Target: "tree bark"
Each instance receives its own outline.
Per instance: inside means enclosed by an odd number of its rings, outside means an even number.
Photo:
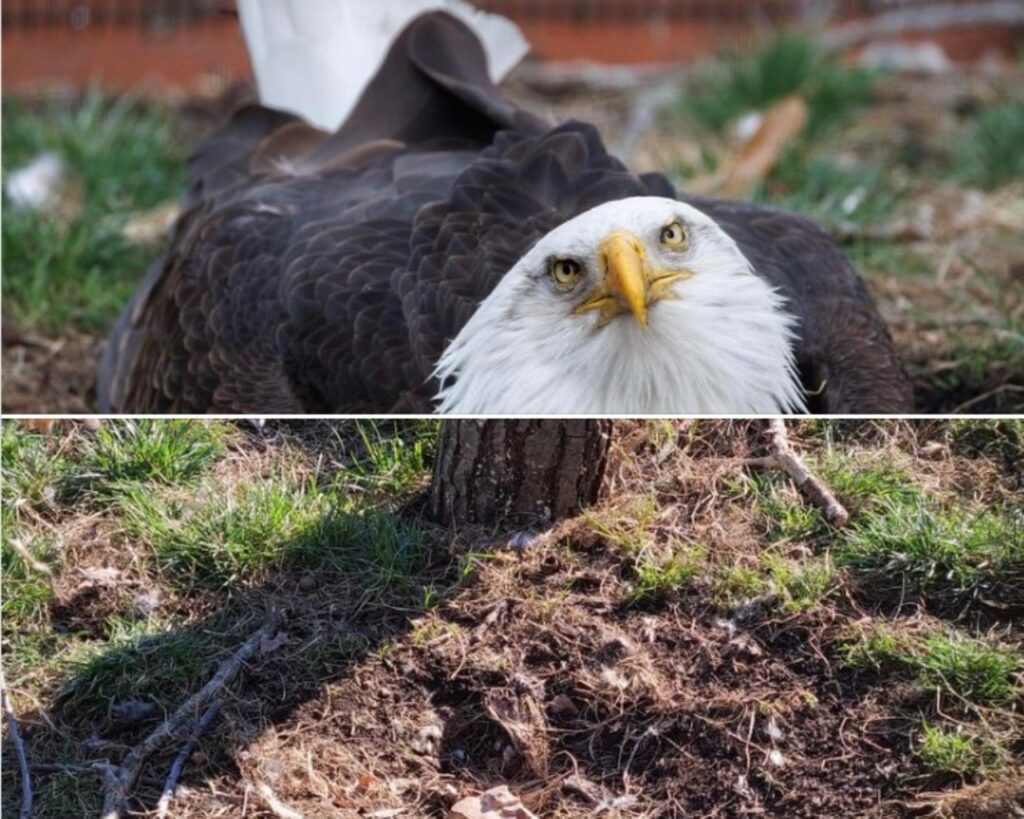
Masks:
[[[574,514],[597,499],[605,469],[610,443],[610,420],[567,419],[528,420],[495,419],[491,420],[451,420],[443,422],[431,493],[431,510],[435,519],[444,524],[519,525],[548,522]]]

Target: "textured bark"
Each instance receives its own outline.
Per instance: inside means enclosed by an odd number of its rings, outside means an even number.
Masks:
[[[516,525],[550,521],[574,514],[597,498],[605,469],[610,441],[610,422],[603,420],[569,419],[527,420],[497,419],[493,420],[450,420],[443,423],[432,487],[431,508],[435,519],[445,524]]]

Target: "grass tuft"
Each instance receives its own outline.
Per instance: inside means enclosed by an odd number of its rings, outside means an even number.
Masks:
[[[652,601],[665,600],[691,584],[703,567],[706,553],[703,549],[696,547],[675,550],[670,558],[661,562],[650,559],[642,559],[634,566],[635,580],[630,599],[635,602],[643,600]]]
[[[1012,701],[1017,692],[1015,677],[1021,662],[1012,650],[991,645],[987,642],[955,631],[915,635],[898,631],[893,626],[882,624],[860,631],[856,636],[841,643],[839,649],[844,662],[849,667],[886,675],[900,673],[906,674],[924,690],[956,697],[971,705],[1005,704]]]
[[[787,33],[774,38],[753,52],[734,52],[721,63],[699,72],[682,103],[685,112],[709,129],[720,133],[731,122],[746,112],[761,109],[793,93],[801,93],[810,108],[809,133],[815,133],[842,121],[849,112],[869,100],[874,80],[872,73],[820,56],[811,40],[798,34]]]
[[[924,769],[931,775],[954,775],[967,779],[971,779],[982,773],[991,773],[1001,767],[1002,755],[997,746],[965,731],[959,726],[955,728],[946,728],[926,722],[921,726],[921,733],[916,753]]]
[[[967,183],[990,189],[1024,178],[1024,151],[1020,150],[1024,142],[1024,102],[1010,101],[982,109],[967,135],[957,141],[953,152],[954,174]]]
[[[942,509],[933,501],[922,497],[905,499],[889,497],[880,499],[872,513],[859,518],[844,535],[836,554],[837,563],[852,568],[862,587],[875,596],[906,601],[923,598],[942,611],[954,611],[973,603],[1000,605],[1015,605],[1024,601],[1021,590],[1024,586],[1024,508],[993,509],[976,512]]]
[[[131,421],[109,421],[103,424],[85,447],[79,478],[91,492],[100,495],[118,494],[119,488],[130,483],[156,483],[170,485],[188,483],[212,465],[222,450],[222,436],[227,429],[220,423],[183,420],[140,420]]]

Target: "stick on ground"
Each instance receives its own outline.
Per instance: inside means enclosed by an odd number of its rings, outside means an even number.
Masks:
[[[101,816],[105,819],[118,819],[123,814],[129,791],[135,782],[147,757],[193,718],[209,700],[235,677],[244,662],[253,656],[259,648],[262,640],[271,638],[281,626],[281,615],[275,612],[270,615],[265,623],[232,655],[223,662],[208,683],[184,703],[163,723],[139,744],[130,751],[120,765],[115,776],[107,780]]]
[[[829,523],[838,527],[845,526],[849,519],[849,513],[823,481],[807,469],[803,462],[790,445],[784,420],[780,419],[770,419],[768,427],[770,439],[771,456],[767,458],[753,458],[746,461],[747,465],[753,467],[774,467],[783,469],[790,475],[799,490],[814,506],[820,509]]]
[[[22,782],[22,800],[19,812],[19,819],[29,819],[34,799],[27,756],[21,736],[16,716],[7,694],[6,686],[0,679],[0,697],[7,720],[11,739],[18,761]]]
[[[185,744],[174,760],[168,773],[158,805],[158,819],[164,819],[168,814],[170,803],[174,796],[177,788],[177,783],[185,764],[192,753],[200,736],[213,721],[220,709],[220,704],[215,701],[208,706]]]

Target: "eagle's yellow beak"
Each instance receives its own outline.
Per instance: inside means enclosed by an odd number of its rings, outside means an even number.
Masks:
[[[669,283],[690,276],[689,270],[675,272],[656,270],[650,263],[641,241],[633,234],[623,231],[616,231],[604,239],[598,249],[605,273],[604,283],[588,299],[575,308],[576,314],[599,308],[601,312],[600,327],[628,309],[642,326],[646,327],[648,323],[648,305],[662,298],[671,298],[673,294],[666,288]]]

